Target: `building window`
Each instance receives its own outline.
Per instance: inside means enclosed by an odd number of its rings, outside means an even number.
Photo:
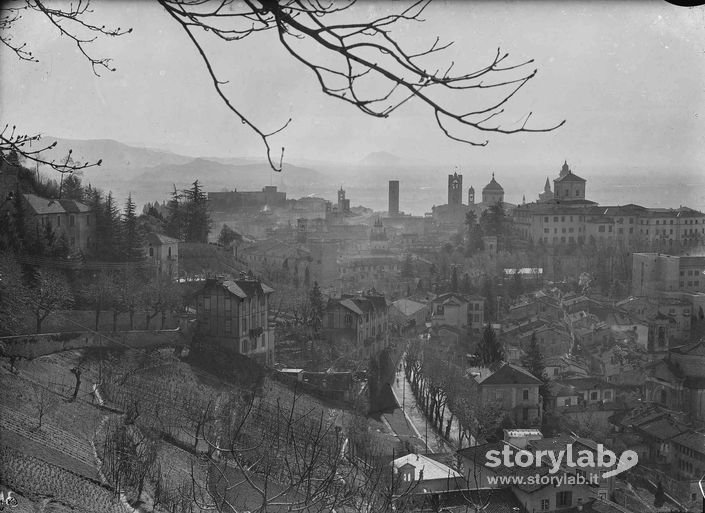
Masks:
[[[529,400],[529,391],[528,389],[524,389],[522,393],[522,398],[524,401]]]
[[[154,256],[154,249],[151,245],[149,248],[149,256],[152,257]]]
[[[170,246],[168,249],[168,257],[171,258],[172,254],[172,249]]]
[[[57,215],[57,226],[61,226],[61,216]]]
[[[224,328],[226,336],[227,335],[231,334],[231,320],[229,319],[225,319],[224,324]]]
[[[540,503],[541,509],[540,507],[541,511],[549,511],[550,509],[550,499],[541,499],[541,505]]]
[[[69,215],[69,226],[72,227],[75,225],[75,216],[71,215],[70,217]]]
[[[556,506],[559,507],[572,506],[572,491],[561,491],[556,494]]]
[[[612,392],[609,390],[608,390],[604,392],[604,400],[606,401],[610,401],[612,398]]]
[[[590,394],[590,400],[598,400],[598,391],[591,391]]]
[[[203,303],[205,312],[206,311],[210,311],[211,307],[211,298],[209,297],[204,297]]]

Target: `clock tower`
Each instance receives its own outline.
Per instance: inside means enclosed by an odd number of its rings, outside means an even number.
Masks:
[[[448,175],[448,205],[458,206],[462,205],[462,175],[458,175],[456,172],[452,175]]]

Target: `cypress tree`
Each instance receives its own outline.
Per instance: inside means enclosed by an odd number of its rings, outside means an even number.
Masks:
[[[484,366],[489,366],[495,363],[502,361],[504,357],[504,353],[502,348],[491,325],[487,324],[482,337],[478,346],[478,352],[481,362]]]
[[[122,230],[123,234],[122,247],[122,252],[125,258],[129,261],[135,261],[140,260],[144,257],[143,246],[143,240],[137,223],[136,208],[130,194],[125,205],[125,209],[122,219]]]
[[[166,225],[166,232],[169,236],[183,241],[183,219],[184,215],[181,203],[182,199],[182,195],[176,188],[174,184],[174,189],[172,193],[172,196],[167,206],[168,214]]]
[[[207,243],[210,230],[212,223],[207,207],[207,197],[197,179],[192,183],[192,188],[184,191],[185,203],[184,237],[186,242],[194,242]]]

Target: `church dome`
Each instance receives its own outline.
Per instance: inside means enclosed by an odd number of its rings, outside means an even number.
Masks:
[[[493,172],[491,181],[483,188],[483,192],[486,191],[499,191],[503,192],[503,188],[495,179],[494,173]]]

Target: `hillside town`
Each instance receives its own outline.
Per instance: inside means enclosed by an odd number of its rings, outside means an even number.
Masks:
[[[64,449],[71,467],[34,449],[48,430],[76,437],[66,423],[60,398],[82,409],[100,407],[105,425],[93,438],[104,482],[120,500],[147,511],[186,511],[183,486],[206,501],[233,500],[242,508],[271,497],[255,493],[266,482],[286,496],[266,511],[288,511],[312,499],[290,485],[294,476],[259,450],[250,455],[241,444],[283,444],[277,453],[299,450],[314,439],[327,447],[325,454],[310,454],[308,472],[334,473],[342,483],[315,490],[321,505],[312,511],[361,511],[361,506],[400,511],[466,511],[489,507],[494,511],[698,511],[701,503],[700,481],[705,471],[705,214],[683,206],[671,209],[627,205],[599,205],[589,199],[588,183],[564,162],[540,192],[516,205],[506,202],[500,178],[492,174],[476,199],[474,185],[464,189],[462,173],[447,174],[447,201],[420,217],[399,211],[403,180],[389,179],[387,212],[352,206],[344,188],[337,191],[337,202],[315,197],[292,199],[272,185],[257,191],[210,192],[199,182],[165,200],[146,204],[141,215],[130,198],[121,211],[111,196],[70,175],[62,184],[39,178],[10,153],[0,168],[2,232],[2,297],[3,439],[24,441],[3,446],[4,461],[49,464],[53,470],[95,480],[79,444]],[[574,446],[595,455],[605,447],[617,454],[630,451],[639,463],[609,476],[563,464],[560,483],[539,458],[521,472],[488,466],[490,451],[572,451]],[[199,456],[201,469],[189,471],[194,484],[181,480],[164,467]],[[32,494],[19,467],[3,471],[3,481],[18,493]],[[223,431],[233,400],[239,404],[243,432]],[[306,426],[291,447],[280,439],[298,418]],[[272,434],[259,427],[281,416],[293,415]],[[240,492],[227,495],[239,473],[247,476]],[[211,482],[215,467],[225,482]],[[322,415],[310,425],[312,410]]]
[[[634,2],[323,0],[9,0],[0,8],[0,512],[81,513],[705,513],[705,90],[702,83],[705,6],[686,7],[679,1]]]

